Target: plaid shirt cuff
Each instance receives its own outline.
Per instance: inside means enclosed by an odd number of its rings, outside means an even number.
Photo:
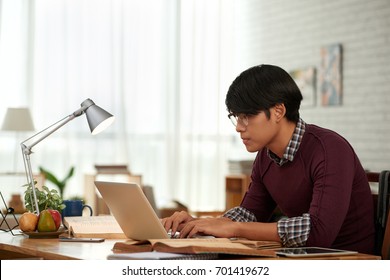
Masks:
[[[284,246],[287,247],[292,247],[305,246],[307,240],[309,236],[310,230],[310,216],[307,212],[301,216],[290,218],[284,218],[278,221],[277,226],[279,235],[281,239]]]
[[[257,221],[255,216],[253,213],[246,209],[240,206],[230,209],[221,216],[231,219],[232,221],[239,222],[255,222]]]

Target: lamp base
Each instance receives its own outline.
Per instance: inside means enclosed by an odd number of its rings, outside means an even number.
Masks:
[[[8,207],[5,201],[1,192],[0,193],[1,198],[6,210],[5,214],[4,214],[0,211],[1,216],[0,229],[3,231],[7,232],[11,232],[12,235],[15,235],[13,231],[14,229],[18,228],[19,225],[18,220],[15,215],[14,210],[12,207]],[[3,229],[3,224],[7,225],[5,229]],[[10,216],[11,220],[7,219],[8,216]]]

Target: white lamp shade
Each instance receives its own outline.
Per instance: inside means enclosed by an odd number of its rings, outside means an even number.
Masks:
[[[28,108],[8,108],[2,125],[2,130],[5,131],[33,131],[34,127],[30,112]]]

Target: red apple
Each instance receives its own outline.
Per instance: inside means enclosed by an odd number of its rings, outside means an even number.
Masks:
[[[56,210],[50,209],[48,209],[49,212],[53,218],[56,228],[56,230],[58,230],[61,224],[62,219],[61,216],[60,212]]]

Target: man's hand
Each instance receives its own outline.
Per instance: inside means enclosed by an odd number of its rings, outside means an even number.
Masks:
[[[196,235],[209,235],[217,237],[227,238],[236,237],[237,235],[236,228],[239,223],[234,222],[227,218],[202,218],[200,219],[196,219],[189,221],[184,225],[180,231],[179,238],[190,238]]]
[[[180,233],[179,238],[189,238],[193,237],[197,235],[212,235],[210,236],[229,238],[237,236],[236,228],[239,223],[234,222],[227,218],[222,217],[218,218],[195,218],[190,215],[185,211],[181,211],[179,212],[175,212],[172,216],[162,219],[162,223],[167,232],[171,230],[174,235],[178,230]]]
[[[181,231],[182,228],[190,221],[195,220],[195,218],[194,218],[185,211],[181,211],[179,212],[175,212],[172,216],[165,218],[164,217],[161,221],[164,227],[167,232],[170,230],[172,231],[172,235],[174,235],[176,231]]]

